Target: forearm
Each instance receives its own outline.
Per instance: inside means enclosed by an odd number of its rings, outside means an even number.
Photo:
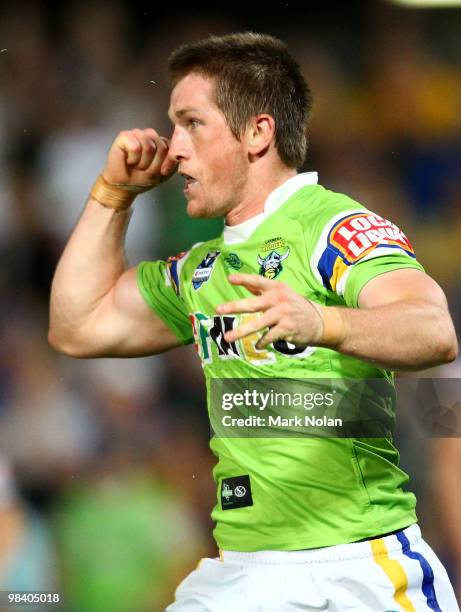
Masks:
[[[50,337],[63,340],[75,333],[91,315],[104,297],[113,287],[126,268],[126,262],[124,250],[124,239],[130,216],[130,210],[120,211],[105,207],[96,201],[90,198],[65,248],[57,267],[52,284],[50,308]]]
[[[162,351],[177,345],[177,339],[160,318],[154,316],[138,291],[135,267],[127,271],[124,250],[124,239],[130,216],[130,207],[137,194],[150,190],[176,172],[177,161],[168,155],[170,143],[151,128],[146,128],[120,132],[112,144],[103,171],[92,187],[89,201],[64,251],[54,276],[51,293],[49,342],[58,350],[77,357],[144,355]]]
[[[402,370],[419,370],[451,361],[456,358],[457,350],[456,335],[449,315],[443,308],[423,300],[396,302],[372,308],[346,308],[326,307],[321,309],[327,327],[332,324],[333,332],[328,332],[326,340],[321,345],[389,369]]]

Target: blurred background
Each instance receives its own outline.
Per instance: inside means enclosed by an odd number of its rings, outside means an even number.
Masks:
[[[234,3],[214,11],[178,4],[158,8],[151,2],[92,1],[0,3],[0,331],[0,590],[31,589],[63,591],[68,611],[157,611],[172,600],[175,587],[203,556],[216,556],[209,516],[215,497],[201,366],[191,346],[158,357],[132,360],[75,360],[58,355],[47,345],[48,303],[51,278],[60,254],[116,134],[123,129],[152,126],[166,136],[171,132],[166,116],[169,92],[164,75],[167,55],[179,44],[208,35],[250,29],[282,37],[298,60],[315,97],[306,170],[318,170],[322,185],[349,195],[396,223],[410,237],[419,260],[445,290],[459,334],[461,321],[461,9],[406,9],[381,0],[304,2],[302,9],[289,2],[276,2],[271,8]],[[405,423],[399,437],[403,467],[412,472],[410,487],[419,496],[418,512],[425,536],[446,565],[461,595],[461,528],[457,519],[461,493],[461,439],[417,440]],[[186,215],[181,182],[175,179],[137,200],[126,246],[130,263],[172,255],[221,231],[221,221],[190,221]],[[461,378],[461,364],[456,363],[425,375]]]

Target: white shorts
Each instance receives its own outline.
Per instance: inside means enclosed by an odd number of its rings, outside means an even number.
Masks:
[[[308,611],[413,612],[427,611],[440,612],[459,612],[452,586],[444,568],[433,551],[423,539],[418,525],[413,525],[392,535],[362,542],[302,551],[264,551],[249,553],[224,551],[219,559],[204,558],[198,566],[178,587],[175,601],[164,612],[283,612]]]

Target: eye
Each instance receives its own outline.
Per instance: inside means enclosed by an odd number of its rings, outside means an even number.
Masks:
[[[192,129],[194,129],[200,125],[201,123],[198,119],[192,118],[190,118],[187,122],[188,127]]]

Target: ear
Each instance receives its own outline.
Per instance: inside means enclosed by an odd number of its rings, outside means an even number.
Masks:
[[[246,132],[247,148],[250,156],[259,156],[265,152],[275,137],[275,120],[271,115],[265,114],[261,114],[252,118],[249,123]]]

